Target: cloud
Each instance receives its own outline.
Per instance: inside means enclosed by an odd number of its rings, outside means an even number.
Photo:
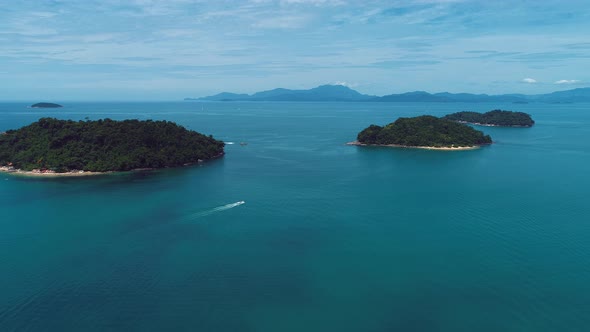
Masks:
[[[0,100],[9,91],[16,91],[15,80],[23,98],[32,93],[28,85],[38,88],[50,81],[52,88],[67,95],[70,83],[74,86],[85,80],[109,80],[104,86],[115,99],[125,95],[107,87],[114,81],[125,82],[145,80],[166,84],[164,88],[171,98],[184,97],[182,91],[203,91],[232,90],[252,92],[281,86],[296,88],[329,82],[349,86],[360,85],[367,93],[376,94],[421,90],[484,93],[541,93],[556,87],[571,87],[590,82],[589,74],[579,70],[590,65],[590,43],[584,31],[589,31],[590,21],[574,2],[552,0],[544,2],[514,4],[507,0],[492,2],[465,0],[376,0],[362,1],[340,0],[127,0],[51,0],[34,2],[0,1],[0,71],[9,72],[10,78],[0,82]],[[88,96],[96,93],[91,84],[85,87]],[[574,12],[573,22],[559,15]],[[392,79],[403,82],[392,88]],[[509,5],[516,8],[508,13],[504,9]],[[539,25],[548,15],[552,21]],[[47,80],[38,80],[40,72],[44,74]],[[57,75],[65,79],[51,81]],[[571,79],[557,81],[559,76]]]
[[[590,49],[590,43],[586,42],[581,42],[579,43],[575,43],[567,44],[563,45],[564,48],[571,49]]]
[[[562,79],[564,80],[559,80],[554,82],[554,84],[575,84],[580,82],[580,80],[568,80]]]
[[[437,60],[422,60],[418,59],[414,60],[398,59],[394,59],[396,60],[391,60],[375,62],[369,65],[373,67],[386,68],[391,68],[414,67],[421,67],[427,65],[435,65],[441,62]]]
[[[278,16],[260,20],[252,25],[253,27],[265,29],[295,29],[300,28],[305,26],[308,21],[308,16]]]
[[[345,2],[340,0],[282,0],[281,3],[289,5],[290,4],[309,4],[315,6],[321,6],[325,5],[330,6],[336,6],[345,4]]]
[[[352,88],[356,87],[359,85],[356,83],[351,83],[343,81],[336,81],[338,82],[334,82],[333,85],[338,85],[347,87]]]
[[[32,12],[28,14],[31,16],[33,16],[37,18],[50,18],[58,15],[57,13],[53,12]]]

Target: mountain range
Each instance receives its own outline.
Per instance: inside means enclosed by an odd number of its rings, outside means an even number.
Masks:
[[[580,88],[537,95],[509,94],[496,95],[442,92],[433,94],[422,91],[418,91],[380,96],[382,97],[362,94],[348,87],[340,85],[324,85],[306,90],[295,90],[280,88],[255,93],[251,95],[225,92],[211,96],[198,98],[184,98],[188,101],[309,101],[317,102],[322,101],[333,101],[352,102],[356,101],[379,102],[501,102],[524,103],[534,102],[559,103],[590,102],[590,88]]]

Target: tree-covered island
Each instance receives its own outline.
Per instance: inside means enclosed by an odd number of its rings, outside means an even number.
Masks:
[[[466,125],[443,119],[428,115],[409,118],[399,118],[394,122],[382,127],[377,125],[372,125],[360,132],[357,137],[357,141],[348,143],[352,145],[371,145],[386,146],[407,147],[455,150],[473,148],[492,143],[491,137]]]
[[[443,118],[445,119],[462,123],[468,123],[477,125],[492,126],[521,127],[530,127],[534,125],[534,122],[529,114],[521,112],[517,112],[502,110],[493,110],[485,113],[471,112],[458,112],[447,115]]]
[[[31,108],[59,108],[63,107],[62,105],[54,103],[45,102],[41,102],[39,103],[38,103],[31,105]]]
[[[126,171],[135,169],[176,167],[196,163],[224,155],[224,143],[213,138],[187,129],[170,121],[134,120],[115,121],[108,119],[93,121],[83,121],[61,120],[50,118],[41,118],[40,120],[17,130],[9,130],[0,135],[0,165],[4,171],[16,170],[55,173],[70,173],[74,170],[92,172]]]

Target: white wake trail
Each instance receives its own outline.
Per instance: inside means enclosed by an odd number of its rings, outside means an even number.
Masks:
[[[214,208],[209,210],[197,212],[189,215],[187,217],[183,218],[184,221],[188,221],[213,214],[219,212],[231,209],[240,205],[245,204],[245,201],[237,201],[239,202],[232,203],[217,207]]]

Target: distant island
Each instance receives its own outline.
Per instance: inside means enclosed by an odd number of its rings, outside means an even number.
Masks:
[[[534,122],[529,114],[521,112],[517,112],[502,110],[493,110],[485,113],[471,112],[459,112],[450,114],[443,117],[445,119],[462,123],[468,123],[477,125],[490,126],[521,127],[530,127],[534,125]]]
[[[357,141],[348,143],[350,145],[362,145],[385,146],[453,150],[458,150],[473,149],[483,145],[492,143],[491,137],[466,125],[428,115],[409,118],[400,118],[395,121],[383,127],[376,125],[372,125],[360,132],[357,136]]]
[[[334,102],[339,101],[366,101],[376,97],[362,94],[345,86],[339,85],[323,85],[312,89],[306,90],[294,90],[279,88],[267,91],[257,92],[252,95],[244,94],[239,94],[224,92],[213,96],[198,98],[185,98],[185,100],[216,101],[330,101]]]
[[[423,91],[418,91],[378,96],[366,95],[342,85],[323,85],[315,88],[304,90],[294,90],[281,88],[249,94],[240,94],[225,92],[216,95],[198,98],[185,98],[186,101],[266,101],[331,102],[453,102],[476,103],[485,102],[526,104],[531,102],[556,103],[590,102],[590,88],[581,88],[538,95],[508,94],[497,95],[441,92],[437,93],[430,93]]]
[[[54,103],[42,102],[38,103],[37,103],[30,106],[32,108],[59,108],[63,107],[62,105]]]
[[[44,118],[17,130],[9,130],[0,135],[0,170],[31,174],[69,174],[74,175],[87,173],[121,171],[150,168],[149,169],[184,166],[219,157],[224,154],[224,143],[213,138],[187,129],[170,121],[134,120],[116,121],[108,119],[93,121],[77,121]]]

